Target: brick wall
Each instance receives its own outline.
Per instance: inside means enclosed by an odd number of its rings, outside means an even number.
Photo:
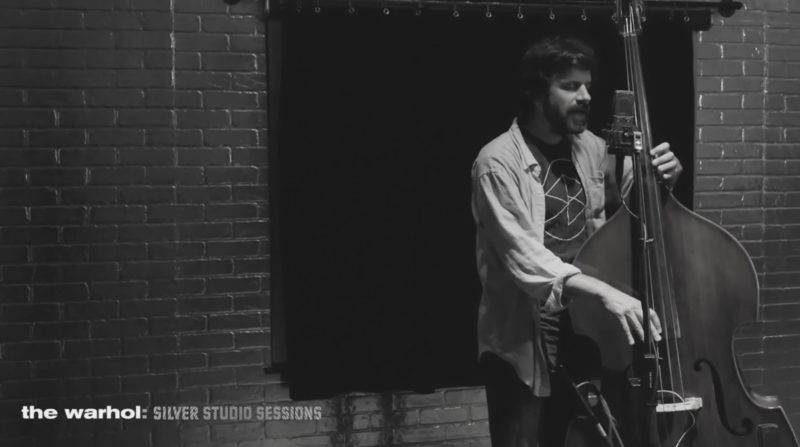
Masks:
[[[261,1],[245,0],[230,6],[221,1],[169,0],[4,0],[0,6],[0,398],[2,445],[258,446],[333,445],[429,445],[448,440],[457,445],[488,446],[485,397],[480,388],[454,388],[423,395],[402,392],[346,395],[325,401],[296,403],[323,406],[323,419],[309,423],[265,422],[203,423],[141,422],[19,422],[20,406],[186,405],[290,403],[287,389],[276,375],[263,375],[262,367],[269,364],[269,253],[265,130],[266,56]],[[763,323],[746,326],[737,342],[749,384],[779,393],[796,423],[800,423],[799,305],[797,299],[800,234],[797,227],[800,160],[800,47],[800,4],[786,0],[747,1],[747,9],[697,35],[698,136],[695,185],[697,210],[732,231],[749,249],[762,279]]]
[[[696,87],[698,92],[695,199],[697,209],[732,232],[746,247],[753,259],[761,282],[761,322],[741,328],[736,345],[747,382],[758,390],[779,396],[795,427],[800,427],[800,271],[800,171],[800,21],[800,2],[793,0],[745,0],[745,9],[726,19],[715,18],[713,29],[697,35]]]
[[[270,386],[262,371],[269,353],[269,254],[265,133],[265,44],[261,3],[253,0],[230,6],[221,1],[169,0],[3,0],[0,4],[0,338],[0,398],[2,445],[62,445],[216,445],[263,437],[263,424],[177,426],[171,423],[20,423],[19,410],[23,402],[58,408],[69,407],[263,402]]]

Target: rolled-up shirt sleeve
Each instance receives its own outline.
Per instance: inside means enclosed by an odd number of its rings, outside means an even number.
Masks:
[[[540,300],[538,305],[548,310],[555,310],[563,307],[562,296],[564,281],[569,277],[581,272],[578,268],[563,261],[543,245],[543,222],[534,221],[533,214],[523,200],[518,187],[509,173],[500,168],[495,169],[473,169],[473,212],[476,224],[488,239],[492,250],[501,260],[519,288],[532,298]]]

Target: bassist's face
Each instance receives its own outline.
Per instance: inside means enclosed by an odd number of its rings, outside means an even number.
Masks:
[[[591,97],[589,93],[592,79],[591,72],[587,70],[577,69],[571,69],[565,73],[554,76],[551,82],[550,87],[542,105],[543,115],[549,123],[552,132],[560,135],[579,134],[587,128]]]

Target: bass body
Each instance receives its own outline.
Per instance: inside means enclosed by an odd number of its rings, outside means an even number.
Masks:
[[[669,326],[661,343],[659,363],[661,383],[654,383],[655,395],[641,395],[643,384],[635,376],[637,349],[629,346],[618,322],[595,303],[585,301],[571,305],[570,314],[576,333],[590,337],[598,346],[607,377],[615,378],[603,384],[603,391],[615,405],[626,446],[771,447],[798,447],[797,437],[776,398],[757,395],[744,386],[733,350],[733,334],[737,327],[757,318],[759,289],[755,269],[746,251],[736,239],[722,228],[683,206],[668,192],[661,195],[662,236],[667,262],[657,268],[667,269],[676,303],[677,319],[657,307],[663,324]],[[622,208],[586,242],[573,263],[584,272],[641,299],[640,260],[640,237],[637,231],[638,221],[627,208]],[[651,401],[650,411],[641,411],[643,400]]]

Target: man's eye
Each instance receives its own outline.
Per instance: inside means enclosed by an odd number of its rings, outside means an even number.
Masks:
[[[591,89],[591,84],[583,84],[576,82],[574,83],[565,83],[560,86],[564,90],[572,92],[578,91],[581,87],[581,85],[584,85],[587,91]]]

